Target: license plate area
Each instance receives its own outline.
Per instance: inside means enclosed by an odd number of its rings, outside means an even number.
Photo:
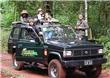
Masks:
[[[91,60],[84,60],[84,65],[93,65],[93,61]]]

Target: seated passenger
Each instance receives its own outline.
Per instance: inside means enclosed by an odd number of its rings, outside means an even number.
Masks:
[[[36,23],[40,23],[44,18],[43,11],[40,7],[37,12],[37,14],[34,18],[34,21],[36,21]]]
[[[34,21],[31,17],[29,20],[29,26],[35,27]]]
[[[45,13],[44,17],[44,21],[47,23],[51,22],[52,17],[51,16],[49,13]]]
[[[28,22],[28,19],[29,15],[27,11],[28,10],[22,10],[20,20],[23,22]]]
[[[45,32],[45,34],[44,34],[46,39],[51,39],[52,38],[53,32],[51,31],[47,31],[49,32]]]
[[[38,10],[38,14],[37,15],[38,20],[43,20],[44,16],[43,15],[43,11],[40,7]]]

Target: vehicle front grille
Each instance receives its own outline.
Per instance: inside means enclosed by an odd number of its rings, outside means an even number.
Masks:
[[[73,56],[86,56],[97,55],[98,54],[98,50],[96,49],[90,49],[86,50],[73,50]]]
[[[72,60],[70,59],[77,60],[83,60],[92,59],[103,58],[103,55],[96,55],[92,56],[80,56],[76,57],[78,56],[74,57],[68,58],[70,57],[64,59],[67,60]]]

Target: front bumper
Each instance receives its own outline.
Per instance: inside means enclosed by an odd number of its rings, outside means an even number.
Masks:
[[[107,62],[107,59],[105,58],[96,58],[94,59],[81,60],[74,60],[62,61],[62,65],[67,68],[70,67],[71,67],[84,66],[93,65],[97,65],[102,64]],[[84,61],[87,61],[90,60],[93,62],[89,64],[88,62],[88,65],[84,63],[86,62]]]

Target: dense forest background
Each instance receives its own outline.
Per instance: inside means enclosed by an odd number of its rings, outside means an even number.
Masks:
[[[107,57],[110,58],[110,1],[88,1],[88,23],[90,27],[92,30],[93,38],[97,40],[100,44],[104,45],[104,50],[106,53]],[[20,12],[24,9],[28,10],[30,16],[34,16],[36,14],[37,10],[39,7],[43,7],[43,1],[32,1],[34,0],[27,1],[29,0],[25,1],[26,0],[22,1],[6,0],[1,0],[0,3],[1,7],[0,8],[0,14],[2,17],[0,21],[1,23],[1,32],[2,41],[1,43],[2,47],[2,51],[7,50],[7,40],[11,30],[11,23],[14,21],[18,21],[20,17]],[[70,24],[74,27],[78,18],[78,14],[83,13],[84,13],[84,0],[76,1],[72,0],[74,1],[53,1],[52,11],[54,18],[58,19],[61,23],[66,24]],[[107,65],[108,66],[110,67],[110,59],[109,59]]]

